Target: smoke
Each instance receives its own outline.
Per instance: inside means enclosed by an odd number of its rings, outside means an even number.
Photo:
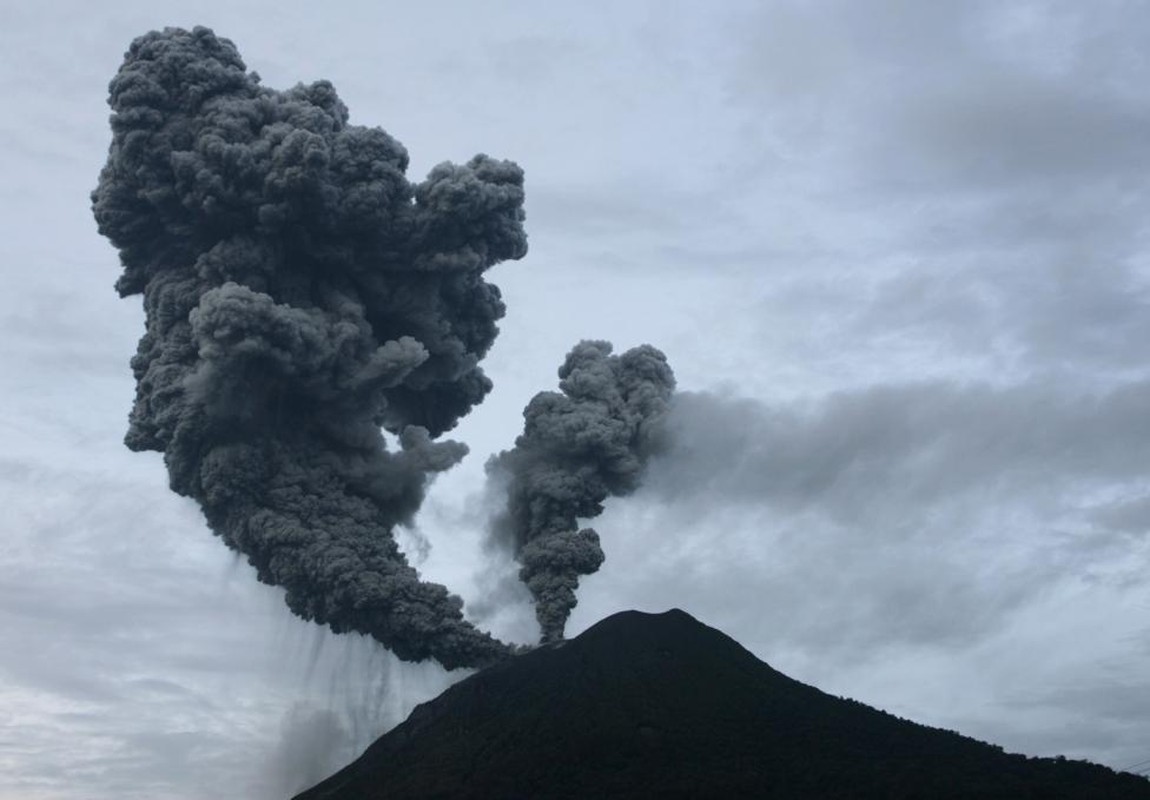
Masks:
[[[453,465],[467,452],[464,444],[437,440],[491,390],[479,363],[492,344],[504,309],[498,289],[482,278],[490,265],[525,255],[523,173],[516,164],[478,155],[464,165],[441,163],[418,185],[406,181],[407,152],[382,129],[348,125],[348,111],[329,82],[320,81],[281,92],[262,87],[230,41],[198,28],[148,33],[133,42],[110,86],[112,144],[92,200],[99,231],[119,249],[124,272],[115,286],[123,297],[142,293],[147,326],[132,364],[138,387],[125,442],[133,449],[163,452],[173,491],[198,500],[213,531],[248,558],[262,581],[284,587],[292,611],[339,631],[355,630],[371,635],[404,659],[437,658],[446,668],[484,664],[506,655],[507,647],[463,620],[462,601],[442,586],[421,581],[392,538],[392,527],[411,521],[431,476]],[[381,427],[398,437],[398,449],[389,449]]]
[[[596,531],[578,527],[578,519],[598,516],[607,497],[625,495],[637,489],[648,458],[659,446],[662,421],[676,382],[663,353],[646,344],[614,357],[607,341],[583,341],[570,352],[559,372],[561,392],[540,392],[524,410],[525,426],[514,447],[490,459],[488,473],[507,486],[507,506],[492,525],[495,537],[510,544],[521,565],[520,577],[531,591],[544,642],[561,639],[566,621],[576,602],[575,592],[581,575],[593,574],[605,560]]]

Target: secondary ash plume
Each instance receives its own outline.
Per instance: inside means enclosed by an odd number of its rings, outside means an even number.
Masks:
[[[576,601],[579,576],[594,573],[605,559],[596,531],[579,527],[577,519],[598,516],[607,497],[625,495],[638,488],[648,458],[659,444],[660,425],[675,387],[674,375],[663,353],[647,344],[614,356],[610,342],[582,341],[567,356],[559,372],[561,392],[540,392],[524,410],[525,428],[513,447],[488,461],[487,472],[507,485],[507,506],[494,522],[493,536],[509,542],[521,565],[520,576],[532,593],[544,643],[562,639],[565,623]]]
[[[198,500],[213,531],[256,566],[260,580],[284,587],[292,611],[336,630],[369,633],[403,659],[435,658],[450,669],[500,659],[508,648],[463,620],[461,600],[439,585],[422,582],[394,542],[392,527],[412,520],[430,476],[455,464],[467,450],[461,443],[435,440],[490,391],[490,383],[478,365],[494,340],[504,308],[498,290],[482,278],[490,265],[525,255],[523,171],[515,164],[478,155],[464,165],[440,163],[421,184],[405,180],[408,156],[402,145],[382,130],[348,124],[348,110],[325,80],[280,92],[261,86],[230,42],[201,27],[148,33],[134,41],[110,87],[112,144],[92,200],[99,229],[119,250],[124,271],[116,286],[122,296],[143,294],[147,328],[132,363],[138,389],[125,442],[133,449],[163,451],[173,490]],[[380,427],[397,436],[399,449],[389,450]]]

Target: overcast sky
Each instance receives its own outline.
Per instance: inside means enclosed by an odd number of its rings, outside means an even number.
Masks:
[[[775,668],[823,690],[1033,755],[1067,754],[1120,768],[1150,759],[1150,281],[1147,170],[1150,165],[1150,8],[1127,2],[903,2],[539,3],[66,2],[4,3],[0,168],[5,288],[0,303],[0,800],[283,798],[326,773],[453,678],[434,665],[403,665],[361,639],[334,636],[300,620],[209,532],[195,505],[170,493],[160,455],[131,453],[121,443],[134,390],[128,362],[144,324],[139,300],[116,297],[117,253],[96,232],[88,202],[109,143],[105,89],[132,38],[155,27],[204,25],[229,38],[271,88],[330,78],[359,125],[380,125],[408,147],[415,181],[437,163],[483,152],[517,161],[526,171],[529,256],[492,270],[509,308],[486,367],[496,390],[453,434],[473,448],[465,462],[438,481],[404,546],[423,574],[465,596],[471,616],[503,637],[528,642],[535,634],[532,612],[508,567],[482,550],[484,460],[514,440],[529,396],[553,385],[565,351],[580,338],[609,338],[621,349],[648,341],[666,351],[684,393],[671,420],[675,442],[634,497],[612,501],[597,524],[608,561],[582,585],[569,636],[616,610],[682,608],[733,636]]]

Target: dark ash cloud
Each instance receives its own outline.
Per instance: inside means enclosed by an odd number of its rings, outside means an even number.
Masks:
[[[524,409],[525,427],[514,446],[489,460],[488,471],[507,491],[506,509],[492,523],[493,536],[508,543],[522,566],[519,575],[531,591],[544,642],[561,639],[566,621],[576,602],[575,593],[581,575],[593,574],[605,560],[596,530],[579,527],[578,519],[599,516],[607,497],[629,494],[638,487],[648,459],[659,443],[660,424],[676,382],[664,354],[647,344],[614,356],[608,342],[584,340],[571,351],[559,371],[561,392],[540,392]]]
[[[134,41],[110,87],[112,146],[92,199],[99,230],[119,249],[124,270],[116,286],[122,296],[143,294],[148,326],[132,364],[138,388],[126,441],[132,449],[164,452],[172,489],[199,502],[212,529],[255,566],[262,581],[285,587],[289,606],[303,618],[372,635],[404,659],[436,658],[448,667],[481,664],[503,656],[506,648],[462,619],[462,601],[441,586],[421,581],[392,538],[392,526],[412,520],[430,476],[451,466],[467,452],[463,444],[435,440],[484,397],[492,385],[478,365],[495,338],[504,309],[498,290],[482,278],[490,265],[525,255],[523,174],[516,164],[479,155],[463,165],[440,163],[421,184],[406,181],[407,151],[383,130],[348,124],[348,112],[331,85],[321,81],[280,92],[260,86],[230,41],[198,28],[148,33]],[[389,450],[380,426],[398,437],[399,450]]]

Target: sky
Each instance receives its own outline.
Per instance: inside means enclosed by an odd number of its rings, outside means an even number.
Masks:
[[[585,337],[662,348],[679,378],[670,445],[632,497],[612,499],[596,523],[607,558],[600,572],[583,580],[568,636],[619,610],[681,608],[732,636],[773,667],[828,692],[1033,755],[1081,757],[1119,768],[1150,760],[1150,360],[1150,199],[1143,187],[1149,159],[1150,9],[1132,2],[856,2],[419,3],[119,2],[112,4],[8,2],[0,35],[0,81],[8,110],[0,121],[0,255],[6,286],[0,300],[0,800],[285,798],[343,764],[382,731],[466,672],[401,662],[358,636],[337,636],[291,616],[281,597],[210,533],[195,503],[170,492],[160,454],[130,452],[122,443],[135,386],[127,363],[144,328],[139,299],[116,296],[117,253],[96,231],[88,200],[108,151],[107,86],[132,38],[157,27],[206,25],[231,40],[268,87],[331,79],[357,124],[383,127],[409,149],[413,181],[444,160],[465,161],[479,151],[518,162],[526,172],[528,256],[491,270],[509,309],[484,367],[496,388],[452,433],[472,453],[436,483],[402,545],[423,574],[463,596],[469,617],[506,640],[530,642],[537,630],[512,566],[484,547],[484,461],[514,441],[529,397],[554,385],[565,352]]]

